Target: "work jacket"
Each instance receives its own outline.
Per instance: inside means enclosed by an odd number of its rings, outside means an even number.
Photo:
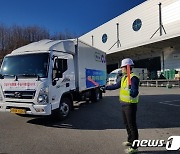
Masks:
[[[139,101],[139,95],[135,96],[137,97],[132,97],[131,94],[131,88],[128,84],[128,79],[127,75],[124,75],[121,80],[121,87],[119,97],[121,102],[130,103],[138,103]],[[140,78],[133,73],[130,74],[130,79],[134,78],[132,77],[137,77],[138,79]]]

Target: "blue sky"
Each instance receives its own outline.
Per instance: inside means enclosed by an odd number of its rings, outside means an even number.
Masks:
[[[128,10],[141,3],[146,0],[0,0],[0,22],[8,26],[14,25],[14,24],[22,26],[37,25],[46,28],[51,33],[68,31],[75,34],[80,35],[84,34],[101,25]]]

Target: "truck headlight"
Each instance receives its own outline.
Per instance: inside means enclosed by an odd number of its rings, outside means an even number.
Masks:
[[[38,101],[37,99],[38,103],[43,104],[49,103],[48,102],[48,96],[45,94],[41,95],[38,96]]]
[[[40,104],[47,104],[48,102],[48,87],[44,88],[41,88],[40,92],[39,93],[39,97],[38,95],[37,102]]]

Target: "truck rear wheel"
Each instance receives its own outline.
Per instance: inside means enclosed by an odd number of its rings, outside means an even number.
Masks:
[[[92,102],[96,102],[100,101],[101,98],[102,100],[102,93],[100,89],[99,88],[95,88],[97,89],[92,90],[91,95],[91,100]]]
[[[69,116],[70,113],[72,108],[72,104],[70,100],[71,99],[66,98],[62,98],[61,102],[60,103],[59,107],[56,112],[55,114],[56,118],[60,119],[64,119]]]

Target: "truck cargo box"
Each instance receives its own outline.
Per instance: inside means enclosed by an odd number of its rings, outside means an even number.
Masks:
[[[84,43],[80,41],[78,43],[78,67],[79,85],[79,90],[81,91],[98,86],[102,86],[106,84],[106,56],[105,52],[103,52]]]

